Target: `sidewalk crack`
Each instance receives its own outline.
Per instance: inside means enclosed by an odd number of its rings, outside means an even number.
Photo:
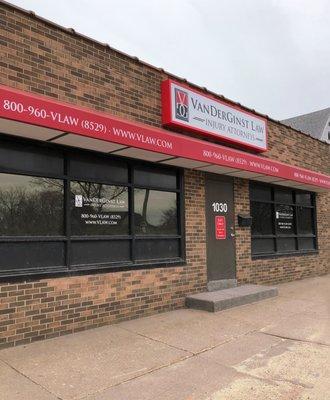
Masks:
[[[269,378],[261,376],[259,376],[255,374],[244,371],[237,371],[235,367],[229,367],[232,368],[240,374],[257,379],[264,382],[274,385],[276,385],[281,382],[285,382],[305,389],[311,389],[315,386],[308,384],[306,384],[297,380],[293,380],[282,378],[278,376],[272,377],[274,378]]]
[[[137,335],[146,339],[148,339],[167,346],[172,348],[178,350],[188,353],[191,355],[194,355],[195,353],[185,349],[169,344],[158,339],[153,338],[138,332],[131,330],[130,329],[117,326],[118,328],[126,331]]]
[[[10,364],[5,360],[1,358],[0,361],[14,371],[25,378],[26,379],[42,389],[53,396],[58,400],[64,400],[63,398],[52,392],[42,385],[27,375],[22,372],[21,371]]]
[[[306,339],[292,338],[294,337],[285,336],[277,334],[271,334],[273,333],[258,331],[262,334],[288,340],[293,341],[301,342],[303,343],[314,344],[327,347],[330,347],[330,345],[325,343],[314,341]]]

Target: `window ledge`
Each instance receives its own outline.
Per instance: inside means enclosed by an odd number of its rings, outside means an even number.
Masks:
[[[282,253],[264,254],[252,255],[251,258],[252,260],[267,259],[281,258],[290,257],[299,257],[309,255],[318,255],[320,251],[316,250],[306,250],[306,251]]]
[[[178,266],[184,266],[187,264],[185,260],[181,258],[175,258],[177,259],[157,260],[151,260],[132,263],[117,263],[102,265],[98,264],[94,265],[83,265],[75,266],[70,269],[63,267],[46,268],[42,270],[33,269],[29,270],[22,270],[16,271],[12,270],[2,271],[0,274],[0,283],[9,282],[23,282],[33,281],[41,279],[46,279],[75,276],[84,275],[100,274],[116,272],[132,271],[146,269],[167,268]]]

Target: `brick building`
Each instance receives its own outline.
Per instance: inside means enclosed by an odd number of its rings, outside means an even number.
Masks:
[[[110,47],[1,1],[0,6],[0,142],[0,348],[57,336],[140,316],[182,307],[186,295],[204,290],[215,282],[271,284],[329,273],[329,210],[330,168],[329,145],[306,135],[270,118],[120,52]]]

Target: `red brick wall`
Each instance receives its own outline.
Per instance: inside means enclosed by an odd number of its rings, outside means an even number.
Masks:
[[[185,170],[185,204],[187,265],[183,266],[50,279],[26,282],[0,284],[0,346],[4,347],[55,336],[138,316],[183,307],[184,295],[205,289],[206,283],[205,217],[204,212],[204,173]],[[83,38],[0,3],[0,83],[23,90],[36,93],[156,126],[161,126],[160,82],[167,77],[165,73],[106,47]],[[237,261],[237,274],[240,282],[272,283],[326,272],[329,258],[329,214],[327,210],[330,196],[322,195],[318,197],[319,246],[320,255],[251,261],[249,229],[236,227]],[[265,156],[325,173],[329,172],[329,147],[322,143],[274,122],[269,122],[269,151]],[[235,183],[235,212],[249,212],[248,181],[237,179]]]

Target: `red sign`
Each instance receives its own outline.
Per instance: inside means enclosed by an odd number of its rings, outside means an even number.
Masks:
[[[61,131],[142,149],[203,162],[207,164],[218,165],[251,172],[258,174],[271,176],[330,189],[330,177],[316,172],[292,166],[263,157],[254,155],[197,139],[174,133],[158,128],[118,118],[113,116],[63,103],[45,97],[33,95],[29,93],[2,86],[0,86],[0,118],[4,118],[34,125],[55,129]]]
[[[217,240],[227,239],[226,238],[226,217],[224,216],[215,216],[215,235]]]
[[[245,147],[254,149],[255,151],[262,152],[267,150],[267,119],[257,115],[242,108],[220,100],[214,96],[209,95],[193,89],[187,85],[169,79],[162,82],[162,119],[163,125],[170,127],[174,127],[198,133],[204,136],[210,136],[221,141],[235,143]]]

